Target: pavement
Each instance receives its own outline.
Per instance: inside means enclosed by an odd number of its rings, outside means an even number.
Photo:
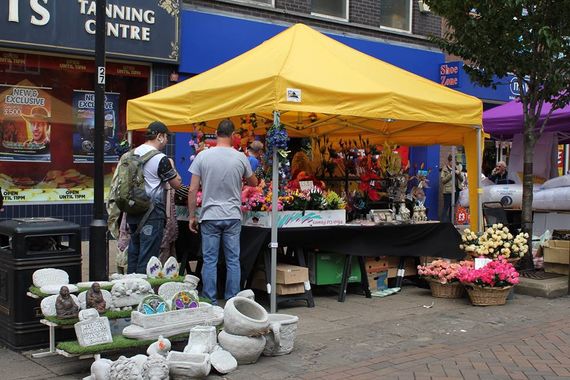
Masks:
[[[551,299],[516,294],[505,306],[479,307],[471,306],[467,299],[452,300],[431,298],[429,290],[405,285],[401,293],[387,297],[367,299],[357,294],[348,294],[345,303],[337,302],[335,293],[319,292],[315,299],[316,308],[308,308],[301,303],[285,308],[280,308],[278,312],[296,315],[300,318],[294,350],[291,354],[278,357],[261,357],[256,364],[240,366],[237,371],[225,376],[211,374],[208,379],[349,379],[354,380],[377,379],[414,379],[570,379],[570,296]],[[17,353],[0,347],[0,378],[4,380],[27,379],[80,379],[88,375],[92,359],[69,358],[58,356],[32,360],[30,352]]]

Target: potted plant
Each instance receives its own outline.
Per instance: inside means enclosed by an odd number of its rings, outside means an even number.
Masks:
[[[433,261],[427,265],[423,266],[422,265],[418,266],[418,274],[424,277],[428,282],[433,296],[439,298],[462,298],[465,293],[464,287],[458,279],[457,276],[461,267],[473,267],[473,261],[463,261],[459,263],[450,263],[444,260],[439,259]]]
[[[500,256],[495,260],[491,261],[481,268],[477,269],[473,267],[464,267],[460,268],[457,276],[460,282],[464,284],[473,305],[481,306],[496,305],[505,305],[507,297],[512,287],[519,283],[519,274],[511,263],[509,263],[504,257]]]
[[[527,240],[529,237],[528,233],[520,233],[515,236],[511,233],[507,227],[500,223],[493,225],[485,230],[479,235],[469,229],[465,229],[462,234],[462,244],[459,246],[469,255],[476,257],[487,257],[491,259],[496,259],[501,256],[511,262],[516,262],[529,250]]]

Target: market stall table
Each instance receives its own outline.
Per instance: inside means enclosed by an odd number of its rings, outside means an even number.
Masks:
[[[281,247],[297,247],[307,249],[317,249],[328,252],[347,255],[348,263],[352,256],[363,257],[391,256],[408,257],[432,256],[453,259],[462,259],[465,254],[459,247],[461,240],[460,235],[452,223],[434,223],[367,225],[353,224],[325,227],[280,228],[278,238]],[[271,229],[258,227],[242,226],[241,237],[241,257],[242,279],[248,279],[258,255],[269,246]],[[349,269],[346,264],[338,300],[343,301]],[[361,277],[366,277],[364,271]]]

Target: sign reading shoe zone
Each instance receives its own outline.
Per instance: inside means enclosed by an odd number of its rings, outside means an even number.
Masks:
[[[45,50],[93,53],[94,43],[96,29],[95,20],[96,0],[3,0],[7,5],[0,8],[0,44],[24,48],[35,47]],[[133,58],[146,61],[177,63],[179,47],[179,0],[107,0],[106,16],[107,20],[105,28],[107,53],[112,56]]]

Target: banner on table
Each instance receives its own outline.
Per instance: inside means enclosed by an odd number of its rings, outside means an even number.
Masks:
[[[47,162],[51,161],[50,146],[51,120],[51,98],[48,92],[49,88],[26,86],[18,86],[0,85],[0,161],[40,161]]]
[[[90,91],[74,90],[73,95],[73,113],[75,129],[73,136],[73,162],[88,162],[92,163],[94,160],[94,136],[95,124],[94,120],[95,108],[95,97],[94,92]],[[118,162],[118,156],[115,151],[118,141],[117,133],[118,129],[117,123],[119,104],[119,94],[107,92],[105,96],[104,127],[104,158],[105,162]]]

